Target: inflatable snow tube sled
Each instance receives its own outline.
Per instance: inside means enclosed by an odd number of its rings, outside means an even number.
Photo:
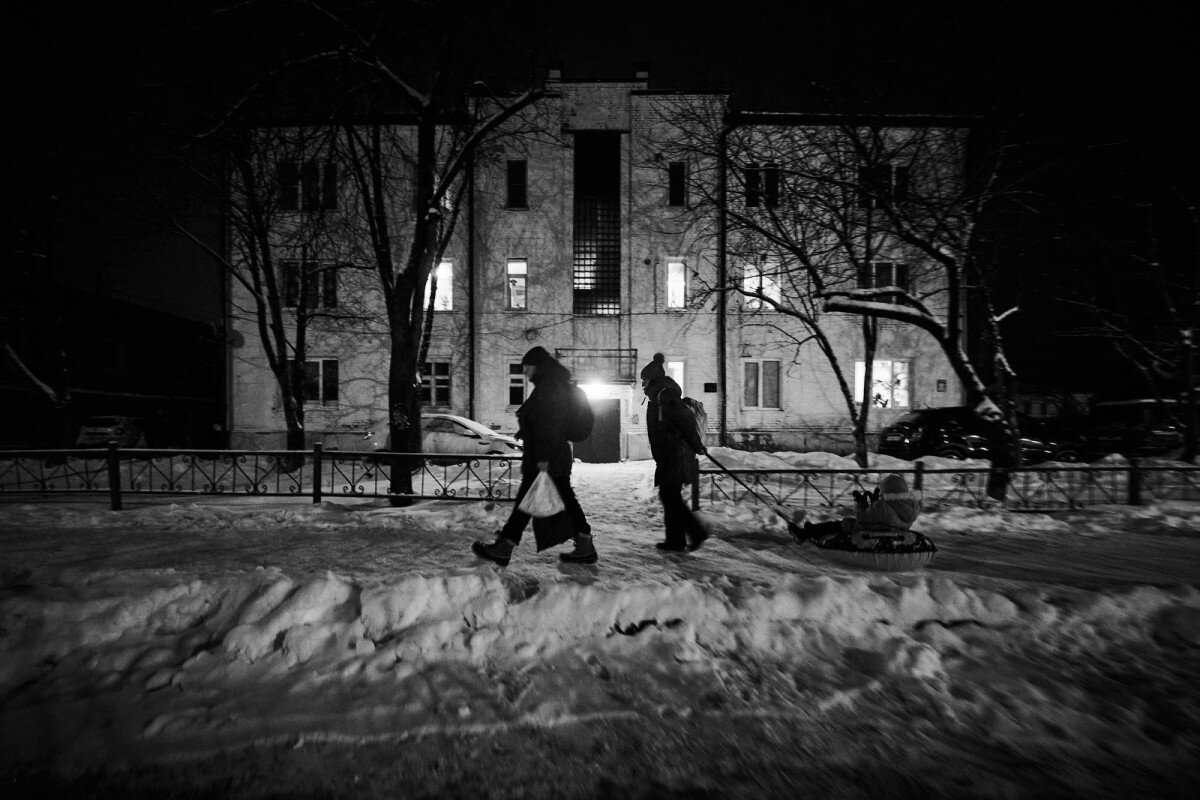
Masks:
[[[850,533],[842,533],[809,540],[833,560],[845,566],[860,568],[865,567],[888,571],[901,571],[919,569],[927,565],[937,551],[934,543],[922,534],[910,530],[907,535],[913,540],[907,542],[903,536],[876,535],[868,539],[860,546],[855,544]]]

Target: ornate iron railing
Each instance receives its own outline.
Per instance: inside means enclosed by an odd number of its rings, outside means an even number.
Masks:
[[[1081,465],[1020,468],[1002,473],[1008,483],[1001,502],[989,491],[1000,474],[988,468],[928,469],[918,462],[912,469],[883,469],[845,470],[790,468],[768,469],[700,469],[700,479],[693,492],[693,507],[699,508],[702,496],[711,502],[721,500],[742,501],[752,494],[756,500],[776,506],[798,508],[832,508],[852,506],[854,491],[873,489],[881,476],[893,471],[905,476],[921,494],[925,509],[952,506],[989,507],[1000,505],[1009,510],[1047,511],[1072,510],[1107,504],[1140,504],[1145,499],[1200,500],[1200,466],[1146,466],[1132,459],[1127,466]]]
[[[79,494],[106,494],[114,510],[121,509],[123,498],[141,495],[206,495],[312,497],[314,503],[328,497],[368,497],[513,501],[520,479],[517,460],[509,456],[326,451],[318,444],[310,451],[246,451],[139,449],[0,451],[0,496]],[[411,489],[392,481],[398,469],[410,475]]]

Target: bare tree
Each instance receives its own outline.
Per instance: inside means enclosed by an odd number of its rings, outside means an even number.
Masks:
[[[311,48],[291,53],[271,68],[229,109],[228,119],[241,118],[265,97],[303,103],[305,116],[335,141],[351,187],[343,242],[375,276],[373,289],[381,299],[390,340],[387,384],[389,437],[394,451],[415,454],[421,450],[419,366],[428,313],[425,289],[455,230],[468,171],[485,153],[488,140],[541,96],[528,71],[507,69],[522,53],[519,45],[502,35],[513,11],[497,4],[416,2],[344,4],[299,0],[283,2],[309,34],[301,44],[311,42]],[[410,493],[412,463],[398,457],[391,477],[397,494]],[[235,9],[253,12],[281,4],[265,0]],[[304,89],[319,86],[311,103],[304,98]]]
[[[722,114],[721,101],[679,103],[664,113],[675,133],[661,144],[670,157],[700,163],[693,184],[719,223],[708,232],[737,266],[715,290],[740,295],[743,307],[775,311],[745,318],[751,324],[768,327],[799,356],[804,348],[816,348],[833,373],[853,427],[858,463],[867,464],[867,431],[878,378],[872,374],[880,332],[878,320],[889,319],[917,327],[933,336],[982,417],[995,418],[1001,413],[971,361],[963,341],[965,289],[987,289],[983,273],[974,260],[976,227],[991,187],[969,187],[965,178],[966,132],[951,120],[875,120],[873,124],[842,118],[787,114]],[[859,338],[864,358],[861,396],[854,392],[855,377],[843,360],[846,336]],[[1003,371],[1008,371],[995,314],[989,314],[989,336]],[[846,313],[860,318],[856,331],[847,324]]]

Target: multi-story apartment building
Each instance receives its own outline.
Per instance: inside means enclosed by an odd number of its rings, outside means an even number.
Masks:
[[[553,73],[545,95],[528,113],[538,118],[543,135],[502,138],[472,172],[455,235],[439,267],[429,350],[422,376],[425,410],[460,414],[507,432],[516,429],[514,413],[529,392],[520,367],[521,354],[534,345],[544,346],[566,365],[591,397],[597,420],[593,438],[577,447],[577,456],[590,461],[648,458],[644,401],[637,372],[658,351],[686,394],[706,403],[711,441],[755,449],[850,451],[849,412],[827,360],[806,338],[796,317],[777,311],[773,302],[788,292],[813,290],[799,277],[788,277],[768,242],[754,254],[725,211],[772,213],[780,191],[777,170],[798,155],[762,137],[762,162],[747,169],[718,157],[731,146],[723,96],[648,91],[645,74],[623,82],[562,83]],[[343,449],[368,449],[386,432],[387,327],[363,311],[377,297],[344,257],[299,251],[283,264],[286,301],[296,306],[306,264],[326,264],[309,282],[309,306],[331,310],[355,301],[354,323],[310,324],[307,337],[305,414],[307,439]],[[909,408],[959,403],[962,393],[943,355],[922,332],[898,323],[882,323],[874,358],[875,398],[872,429],[883,427]],[[278,389],[265,360],[246,290],[233,285],[230,423],[233,447],[282,448],[285,434]],[[338,207],[337,168],[312,164],[279,171],[295,196],[287,204]],[[860,318],[846,316],[825,322],[849,380],[864,373]],[[869,261],[878,281],[905,287],[922,272],[913,252],[880,246]],[[711,130],[706,144],[681,149],[682,127]],[[754,127],[768,122],[750,120],[739,128],[741,147],[758,140]]]

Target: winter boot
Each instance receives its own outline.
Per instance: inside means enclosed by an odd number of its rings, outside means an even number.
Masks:
[[[695,551],[702,547],[704,543],[709,537],[709,532],[705,526],[697,520],[693,530],[692,530],[689,543],[686,548],[691,551]]]
[[[498,531],[496,541],[490,544],[482,542],[475,542],[472,546],[474,553],[480,557],[494,562],[501,566],[507,566],[516,543],[501,536]]]
[[[592,564],[597,562],[598,556],[593,543],[593,537],[588,534],[577,534],[574,539],[575,549],[568,553],[561,553],[559,557],[561,561],[569,563]]]
[[[682,552],[686,551],[687,547],[685,544],[677,544],[673,542],[662,541],[655,544],[655,547],[660,550],[667,552]]]
[[[813,539],[820,539],[827,536],[844,532],[842,521],[834,520],[816,524],[806,521],[802,529],[794,523],[788,523],[788,530],[799,543]]]

